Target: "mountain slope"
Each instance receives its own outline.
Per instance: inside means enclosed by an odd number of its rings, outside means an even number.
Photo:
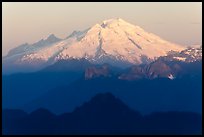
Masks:
[[[142,63],[141,56],[146,56],[151,59],[159,56],[166,55],[167,52],[171,50],[179,51],[184,48],[168,42],[163,40],[157,36],[153,34],[145,32],[142,28],[133,25],[119,18],[115,19],[112,19],[104,21],[100,24],[97,24],[89,29],[83,37],[78,41],[61,52],[57,58],[67,58],[71,57],[76,58],[81,58],[85,57],[94,62],[104,62],[106,57],[127,62],[134,64],[138,64]]]

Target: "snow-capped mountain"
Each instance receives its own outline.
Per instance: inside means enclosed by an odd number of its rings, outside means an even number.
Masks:
[[[165,56],[170,51],[181,51],[185,49],[182,46],[168,42],[153,34],[147,32],[140,27],[131,24],[125,21],[120,18],[106,20],[87,29],[83,31],[74,31],[71,35],[64,39],[60,39],[54,36],[53,34],[33,44],[24,44],[10,51],[7,56],[3,57],[3,68],[8,68],[8,66],[15,65],[22,66],[20,65],[29,66],[33,66],[30,68],[38,68],[52,64],[60,60],[79,59],[85,58],[92,63],[97,64],[109,63],[116,66],[121,67],[125,67],[129,65],[135,64],[139,64],[148,63],[152,61],[161,56]]]
[[[174,52],[170,53],[165,57],[163,57],[167,60],[171,61],[175,60],[185,62],[192,62],[202,60],[202,46],[198,47],[188,47],[187,49],[183,50],[180,52]]]

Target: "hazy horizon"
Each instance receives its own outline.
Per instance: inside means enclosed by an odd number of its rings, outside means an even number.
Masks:
[[[200,44],[202,43],[202,2],[188,3],[141,3],[105,3],[95,2],[89,3],[52,3],[22,3],[20,2],[16,3],[8,2],[10,3],[3,2],[2,7],[2,40],[3,38],[2,54],[6,55],[9,50],[24,43],[32,43],[36,42],[50,34],[54,34],[60,38],[64,38],[71,34],[75,30],[84,30],[104,20],[119,17],[126,21],[139,26],[148,32],[153,33],[168,41],[186,46]]]

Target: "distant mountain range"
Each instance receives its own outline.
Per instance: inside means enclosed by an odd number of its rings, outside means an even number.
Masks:
[[[81,59],[85,59],[94,64],[102,64],[107,63],[114,66],[118,67],[123,68],[133,65],[140,64],[145,64],[155,60],[158,57],[167,55],[171,51],[181,51],[185,49],[184,47],[179,45],[168,42],[153,34],[147,32],[140,27],[131,24],[127,22],[120,18],[106,20],[99,24],[97,24],[83,31],[74,31],[71,35],[64,39],[57,38],[53,33],[47,37],[33,44],[29,44],[27,43],[19,46],[9,51],[7,56],[3,57],[3,73],[9,73],[31,71],[35,71],[43,68],[47,66],[55,63],[60,60]]]
[[[47,108],[48,109],[55,113],[62,113],[67,110],[71,111],[77,106],[93,96],[99,92],[104,92],[108,91],[120,96],[121,98],[126,100],[126,96],[138,96],[140,98],[143,96],[142,91],[144,92],[155,91],[150,94],[161,94],[164,91],[160,89],[165,89],[165,94],[166,98],[176,97],[179,94],[186,94],[183,90],[187,90],[188,94],[192,94],[192,96],[185,95],[183,99],[184,104],[179,107],[179,109],[175,108],[177,110],[181,109],[194,111],[195,112],[201,112],[199,105],[202,86],[201,82],[202,80],[202,58],[200,58],[200,54],[195,54],[199,56],[194,56],[197,60],[188,61],[178,60],[172,57],[173,54],[180,55],[185,55],[186,58],[191,58],[192,54],[185,54],[181,52],[179,53],[174,53],[166,56],[160,57],[156,60],[148,64],[135,65],[125,69],[115,67],[108,64],[98,65],[90,63],[88,60],[84,59],[61,60],[52,65],[45,68],[39,71],[31,73],[19,73],[1,77],[3,78],[3,108],[20,108],[28,111],[32,111],[41,107]],[[137,110],[138,108],[141,112],[148,113],[154,111],[154,110],[141,108],[134,105],[137,103],[130,99],[127,103]],[[197,105],[197,107],[184,107],[192,101],[197,98],[197,103],[192,103]],[[200,49],[192,49],[192,51],[196,51],[196,53],[202,53]],[[170,105],[165,109],[174,110],[173,105]],[[161,103],[165,104],[165,100],[159,99]],[[145,85],[152,85],[151,89]],[[174,102],[182,101],[178,98],[178,100],[174,100]],[[168,87],[171,82],[172,87]],[[155,110],[161,110],[159,107]],[[132,82],[136,84],[132,86]],[[67,104],[68,108],[63,104]],[[159,85],[155,82],[160,82]],[[161,93],[155,93],[160,91]],[[143,99],[146,96],[145,93]],[[148,108],[148,103],[146,107]],[[191,50],[189,49],[185,51]]]
[[[11,134],[20,135],[53,135],[86,134],[90,135],[91,134],[123,134],[148,135],[184,135],[195,134],[199,135],[202,134],[202,124],[201,115],[196,113],[188,112],[161,112],[153,113],[149,115],[142,115],[138,112],[131,109],[120,100],[109,93],[104,93],[102,94],[98,94],[89,101],[78,107],[71,113],[66,113],[59,115],[52,114],[52,113],[45,109],[39,109],[28,114],[21,110],[3,110],[3,122],[2,120],[3,134],[6,135],[13,135]]]

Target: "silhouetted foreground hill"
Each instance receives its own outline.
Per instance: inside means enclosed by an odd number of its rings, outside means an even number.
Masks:
[[[55,115],[51,113],[45,109],[39,109],[29,114],[26,113],[21,110],[3,110],[3,134],[202,134],[202,124],[201,115],[199,114],[188,112],[166,112],[154,113],[150,115],[143,116],[138,112],[132,110],[120,100],[109,93],[101,93],[93,97],[90,101],[85,103],[81,106],[77,108],[71,113],[65,113],[61,115]]]

